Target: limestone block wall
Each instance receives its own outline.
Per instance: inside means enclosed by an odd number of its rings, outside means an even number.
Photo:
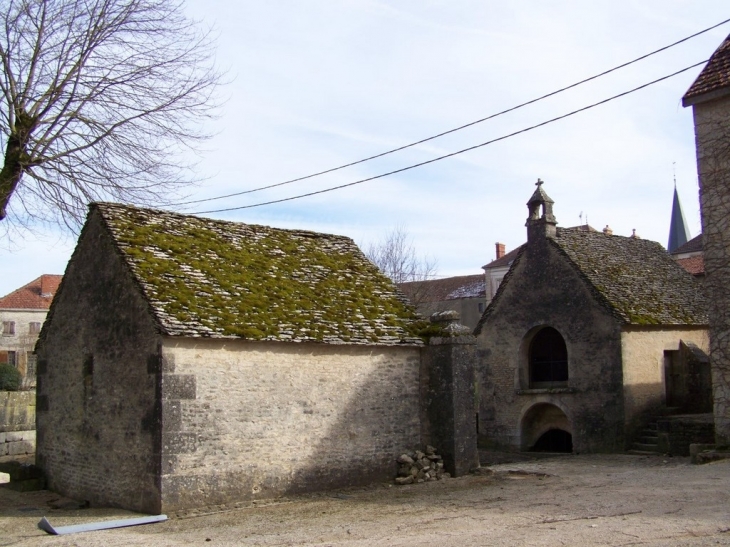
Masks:
[[[418,377],[421,351],[416,347],[381,347],[177,339],[165,338],[163,348],[162,403],[162,511],[241,500],[274,497],[282,494],[391,479],[396,474],[395,459],[402,452],[420,446]]]
[[[730,96],[726,95],[718,99],[693,105],[699,179],[705,272],[705,288],[709,304],[710,336],[710,357],[712,373],[716,442],[725,445],[730,444],[730,337],[726,336],[730,329],[730,293],[727,289],[730,285],[730,190],[730,100]]]
[[[35,453],[35,412],[36,396],[35,391],[24,391],[14,392],[0,391],[0,456],[17,456]]]
[[[694,343],[705,352],[709,347],[708,331],[704,328],[653,328],[625,327],[621,334],[623,385],[625,420],[629,437],[653,413],[657,411],[665,402],[664,351],[677,351],[681,340]]]

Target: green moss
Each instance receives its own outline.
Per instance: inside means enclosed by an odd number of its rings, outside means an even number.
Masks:
[[[158,215],[163,222],[149,222],[154,215],[136,214],[132,208],[115,208],[107,220],[151,301],[175,319],[194,328],[196,324],[208,327],[218,335],[259,339],[282,336],[282,331],[291,331],[295,336],[321,340],[326,336],[365,337],[375,343],[382,336],[411,336],[420,331],[413,324],[416,314],[396,297],[392,284],[347,240],[330,236],[312,237],[295,232],[163,214]]]

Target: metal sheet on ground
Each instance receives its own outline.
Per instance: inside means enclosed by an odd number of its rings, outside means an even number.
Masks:
[[[160,522],[167,520],[167,515],[154,515],[149,516],[99,522],[57,527],[52,526],[50,522],[44,516],[38,524],[38,528],[52,535],[60,535],[100,530],[125,527]]]

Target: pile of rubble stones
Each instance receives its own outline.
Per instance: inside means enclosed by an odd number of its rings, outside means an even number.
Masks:
[[[448,472],[444,471],[444,465],[441,456],[436,453],[436,448],[427,445],[425,453],[421,451],[416,451],[411,454],[403,454],[397,458],[398,468],[398,475],[394,483],[401,485],[417,483],[428,481],[440,480],[451,476]]]

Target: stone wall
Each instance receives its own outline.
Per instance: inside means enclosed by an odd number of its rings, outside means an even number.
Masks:
[[[172,339],[164,339],[163,390],[162,511],[167,511],[231,501],[274,497],[282,494],[394,479],[396,472],[395,460],[402,452],[420,447],[419,410],[420,400],[418,382],[421,349],[414,347],[363,347],[359,346]]]
[[[709,304],[710,334],[710,359],[712,372],[716,441],[722,445],[730,445],[730,338],[727,334],[730,330],[730,293],[727,289],[730,283],[730,94],[720,98],[693,106],[699,178],[705,272],[705,288]]]
[[[690,444],[708,444],[714,441],[714,426],[712,414],[700,414],[698,415],[670,416],[657,419],[658,433],[658,448],[661,452],[675,456],[690,456]]]
[[[87,224],[81,234],[60,289],[56,295],[38,345],[37,426],[37,464],[45,471],[49,488],[69,497],[101,505],[119,506],[134,510],[153,513],[159,512],[159,411],[158,407],[159,351],[155,326],[147,312],[147,307],[97,217]]]
[[[24,391],[14,392],[0,391],[0,456],[15,456],[31,454],[35,452],[35,411],[36,399],[34,391]]]
[[[622,451],[625,447],[623,415],[620,326],[607,310],[597,305],[586,284],[560,254],[544,240],[529,244],[505,283],[477,337],[478,343],[479,434],[482,445],[515,450],[529,448],[539,434],[554,426],[563,429],[567,419],[573,439],[574,452]],[[562,336],[567,346],[569,380],[566,386],[554,389],[531,389],[529,384],[528,351],[531,337],[544,326],[554,327]]]
[[[679,328],[625,327],[621,335],[623,383],[625,421],[628,437],[633,438],[636,431],[642,427],[648,418],[657,413],[665,402],[665,374],[664,351],[678,351],[680,347],[680,340],[693,343],[706,352],[709,346],[708,331],[704,328]]]

